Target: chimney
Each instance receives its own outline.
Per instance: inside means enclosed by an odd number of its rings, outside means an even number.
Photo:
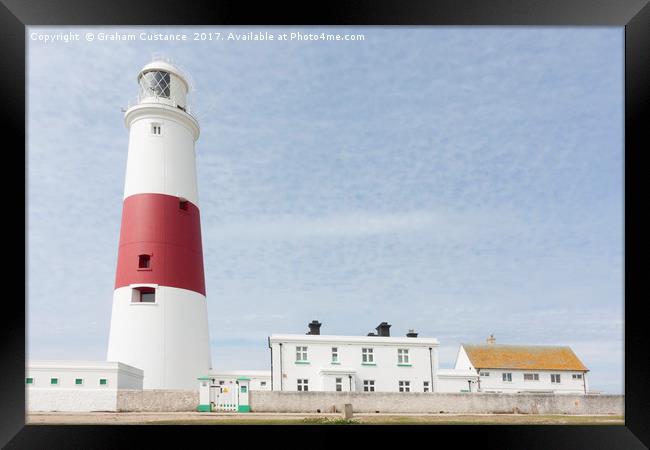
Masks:
[[[408,337],[416,338],[418,335],[419,334],[412,329],[409,329],[408,333],[405,335]]]
[[[389,329],[391,326],[386,322],[382,322],[376,327],[377,333],[378,336],[389,337],[390,333]]]
[[[309,330],[310,331],[305,334],[310,335],[320,335],[320,329],[321,323],[316,320],[313,320],[312,322],[308,324]]]
[[[488,345],[492,345],[496,343],[496,340],[492,334],[486,339],[486,341]]]

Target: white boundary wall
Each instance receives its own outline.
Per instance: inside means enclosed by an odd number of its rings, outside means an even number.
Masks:
[[[359,413],[439,413],[494,414],[519,413],[526,414],[566,414],[583,415],[624,414],[624,395],[524,394],[452,393],[376,393],[322,392],[301,392],[251,391],[250,396],[251,412],[280,412],[313,413],[341,412],[346,403],[352,404],[353,411]]]

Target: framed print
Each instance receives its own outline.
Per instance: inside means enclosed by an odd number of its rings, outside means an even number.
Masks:
[[[368,1],[302,5],[152,2],[103,4],[5,0],[1,9],[6,136],[17,140],[6,152],[18,159],[6,172],[25,164],[8,186],[25,186],[24,244],[25,305],[5,315],[2,444],[10,448],[114,448],[163,443],[181,428],[206,445],[253,444],[242,425],[276,438],[317,445],[338,434],[347,438],[359,432],[376,445],[397,431],[464,441],[470,434],[488,448],[566,448],[645,448],[650,442],[648,430],[647,341],[636,275],[640,221],[635,217],[641,166],[636,160],[649,143],[642,119],[648,108],[650,6],[643,0],[608,2],[418,2]]]

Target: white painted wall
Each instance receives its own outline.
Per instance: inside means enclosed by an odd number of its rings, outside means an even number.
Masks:
[[[583,374],[583,372],[577,371],[520,370],[508,369],[482,369],[481,373],[489,373],[489,376],[480,375],[480,387],[483,392],[519,392],[552,391],[556,393],[585,394],[585,389],[582,380],[574,380],[572,374]],[[528,381],[524,380],[524,373],[535,373],[539,374],[539,381]],[[560,383],[551,383],[551,374],[560,374]],[[507,382],[503,381],[503,373],[512,373],[512,382]]]
[[[448,393],[471,392],[477,392],[478,386],[478,375],[474,372],[468,370],[446,369],[438,369],[437,374],[437,388],[436,392]]]
[[[143,370],[118,362],[92,361],[30,361],[26,368],[26,378],[33,378],[33,384],[26,384],[26,406],[28,411],[116,411],[118,389],[142,389],[143,383]],[[51,378],[59,379],[56,385],[51,384]],[[76,379],[82,379],[82,385],[75,384]],[[106,385],[100,384],[100,379],[107,379]]]
[[[272,373],[273,381],[273,390],[281,390],[280,381],[282,381],[282,391],[297,391],[297,379],[309,379],[309,391],[334,391],[334,377],[331,371],[339,371],[344,378],[344,385],[349,385],[348,374],[352,376],[352,391],[363,392],[363,380],[375,380],[375,392],[398,392],[399,381],[410,381],[410,392],[423,392],[425,380],[432,390],[432,370],[434,382],[438,356],[438,340],[431,338],[381,337],[377,336],[369,337],[318,335],[272,335],[270,339],[273,365]],[[308,364],[296,362],[296,346],[308,346]],[[397,349],[409,349],[409,366],[399,366]],[[362,363],[362,351],[364,347],[373,348],[374,365]],[[332,363],[331,354],[331,347],[338,347],[338,364]],[[279,369],[282,362],[282,377]]]
[[[189,115],[179,110],[161,105],[149,108],[133,107],[127,113],[128,123],[130,127],[124,197],[142,193],[157,193],[182,197],[199,206],[198,199],[195,150],[194,146],[195,138],[193,129],[187,123]],[[152,122],[161,124],[161,135],[155,135],[151,133]]]
[[[115,290],[113,302],[107,359],[121,362],[142,368],[144,372],[144,389],[197,389],[197,378],[206,374],[212,365],[209,344],[206,298],[201,294],[188,290],[162,286],[157,286],[155,303],[132,303],[131,287],[126,286]]]

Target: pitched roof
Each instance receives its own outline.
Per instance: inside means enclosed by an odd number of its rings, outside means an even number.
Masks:
[[[562,346],[534,346],[493,344],[483,345],[461,344],[474,367],[478,369],[488,368],[497,369],[524,369],[553,370],[565,370],[588,371],[587,367],[580,361],[570,347]]]

